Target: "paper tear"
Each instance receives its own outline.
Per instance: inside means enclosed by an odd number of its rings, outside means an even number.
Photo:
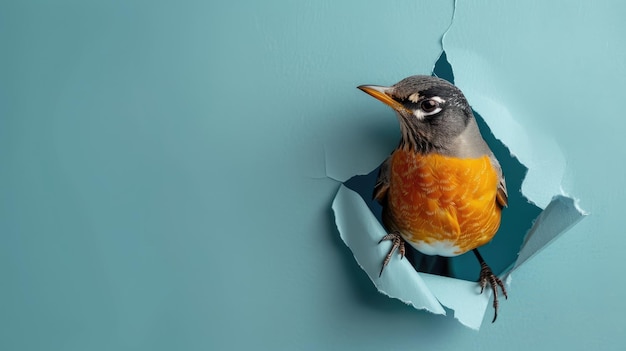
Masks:
[[[513,268],[514,270],[538,253],[562,234],[569,229],[587,215],[587,214],[578,207],[577,201],[563,195],[556,195],[536,220],[534,225],[526,236],[524,243]]]
[[[560,187],[565,167],[565,159],[558,145],[550,138],[539,131],[525,132],[525,127],[515,119],[507,108],[494,99],[480,93],[481,89],[467,89],[466,97],[481,113],[476,115],[483,135],[503,166],[512,198],[518,195],[518,203],[511,201],[509,208],[504,211],[501,231],[507,231],[507,235],[497,234],[492,242],[482,247],[481,251],[496,273],[503,277],[508,288],[511,284],[513,272],[583,218],[586,214],[579,206],[577,200],[566,196]],[[350,179],[340,187],[332,205],[336,224],[343,242],[351,249],[358,264],[368,275],[380,293],[400,300],[420,310],[425,310],[435,314],[447,314],[444,306],[453,311],[455,320],[472,329],[479,330],[492,297],[490,288],[481,295],[479,285],[471,277],[464,280],[416,271],[408,259],[401,260],[398,255],[394,255],[382,276],[378,276],[383,261],[391,246],[389,242],[377,243],[386,233],[380,222],[380,206],[374,201],[365,201],[371,195],[353,191],[346,185],[358,183],[365,189],[373,189],[372,179],[377,173],[375,169],[369,175]],[[441,37],[442,53],[433,70],[433,75],[455,82],[451,64],[447,60],[444,42],[453,26],[458,2],[455,1],[451,24]],[[457,267],[464,267],[478,277],[478,265],[472,255],[460,255]],[[529,166],[530,170],[545,169],[551,170],[540,179],[534,171],[530,181],[525,179],[527,168],[513,156],[520,155],[520,161]],[[476,84],[495,84],[496,80],[488,75],[489,70],[477,70],[486,76],[475,80]],[[337,180],[342,177],[330,177],[336,173],[346,174],[345,168],[338,172],[327,169],[327,176]],[[511,236],[511,228],[520,226],[516,222],[522,216],[523,227]],[[373,158],[382,163],[383,157],[370,154],[366,156],[370,165]],[[485,130],[492,130],[500,139],[490,135],[485,136]],[[489,128],[482,119],[481,114],[485,115]],[[556,183],[561,194],[555,195]],[[465,55],[460,59],[470,59],[472,55]],[[494,264],[499,258],[501,262]],[[500,256],[506,256],[503,261]]]
[[[478,330],[482,322],[486,309],[488,306],[492,292],[488,289],[481,294],[480,289],[477,283],[425,273],[418,273],[422,277],[428,287],[437,298],[440,303],[454,311],[454,318],[467,327]]]
[[[426,284],[407,260],[402,260],[396,255],[392,258],[383,275],[379,277],[380,265],[391,246],[389,242],[378,244],[380,238],[387,233],[369,209],[359,194],[341,185],[337,194],[332,204],[332,208],[335,214],[335,221],[341,237],[345,244],[351,249],[358,264],[368,275],[380,293],[400,300],[418,309],[422,309],[437,314],[445,315],[445,311],[433,294],[426,286]]]
[[[382,261],[392,245],[388,242],[378,243],[386,233],[380,222],[380,206],[374,201],[368,201],[377,172],[373,170],[369,175],[354,177],[341,186],[332,205],[336,223],[343,241],[351,249],[358,264],[368,275],[380,293],[400,300],[416,308],[438,314],[447,314],[444,306],[453,311],[455,319],[469,328],[479,330],[492,297],[490,288],[481,294],[477,283],[472,279],[478,275],[479,267],[472,255],[464,255],[451,259],[451,266],[456,273],[454,278],[419,272],[412,266],[408,259],[400,260],[399,255],[394,255],[383,275],[378,276]],[[505,278],[508,286],[511,281],[511,272],[516,269],[577,222],[586,214],[577,207],[576,201],[563,195],[554,196],[543,212],[514,189],[522,189],[522,182],[527,169],[513,157],[507,147],[489,133],[488,128],[477,113],[477,119],[486,140],[502,164],[510,187],[510,206],[503,213],[503,223],[500,230],[507,231],[507,235],[497,234],[492,242],[482,247],[481,251],[495,271]],[[461,268],[468,272],[467,280],[458,279]],[[439,72],[439,76],[453,77],[450,65],[450,72]],[[446,64],[444,50],[440,64]],[[356,192],[348,187],[360,189]],[[522,218],[522,223],[514,222]]]
[[[387,233],[361,195],[342,184],[332,204],[336,224],[343,241],[351,250],[359,266],[365,271],[380,293],[400,300],[418,309],[437,314],[446,315],[444,306],[453,310],[455,319],[471,329],[479,330],[489,305],[492,290],[488,289],[482,294],[476,282],[418,272],[414,268],[407,259],[400,259],[399,255],[394,255],[381,277],[378,276],[381,265],[391,246],[389,242],[377,243]],[[512,279],[511,272],[516,269],[583,218],[585,214],[578,209],[575,201],[562,195],[557,195],[536,220],[521,246],[517,260],[500,275],[506,277],[506,285],[510,286]]]
[[[446,56],[445,51],[445,44],[444,46],[446,36],[450,31],[453,26],[456,15],[457,9],[457,0],[454,0],[453,9],[450,24],[442,35],[440,40],[441,50],[439,57],[439,60],[434,64],[432,69],[433,75],[443,79],[447,78],[439,76],[435,73],[437,66],[438,63],[441,58]],[[446,63],[447,61],[447,57],[446,59]],[[450,82],[451,80],[448,79]]]

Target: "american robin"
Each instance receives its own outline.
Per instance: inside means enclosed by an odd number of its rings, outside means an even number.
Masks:
[[[396,110],[401,132],[401,138],[398,146],[381,166],[373,195],[383,208],[382,215],[383,224],[388,234],[379,241],[391,240],[393,244],[382,265],[381,274],[397,248],[402,258],[405,254],[405,241],[423,254],[450,257],[460,255],[472,250],[480,265],[479,284],[482,292],[488,283],[494,292],[493,309],[495,322],[498,310],[498,285],[507,299],[505,286],[485,262],[477,248],[489,242],[499,228],[502,208],[506,207],[508,199],[505,181],[500,164],[482,137],[471,108],[460,89],[446,81],[436,77],[418,75],[406,78],[389,87],[370,85],[364,85],[357,87]]]

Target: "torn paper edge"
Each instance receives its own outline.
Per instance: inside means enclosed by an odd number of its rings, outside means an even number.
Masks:
[[[562,195],[555,195],[550,203],[540,214],[526,236],[523,243],[517,259],[509,273],[515,270],[523,264],[535,256],[586,216],[586,212],[581,211],[575,199]]]
[[[381,265],[391,246],[390,242],[379,243],[380,238],[386,235],[386,231],[367,206],[365,202],[359,194],[343,185],[341,185],[333,202],[332,207],[335,217],[335,221],[341,237],[344,242],[352,252],[359,266],[364,270],[379,292],[384,295],[395,298],[420,310],[424,310],[436,314],[446,315],[445,306],[453,310],[454,316],[461,324],[475,330],[479,329],[490,301],[491,291],[487,290],[481,295],[478,283],[458,279],[417,272],[407,259],[401,259],[398,255],[394,255],[382,275],[379,276]]]
[[[492,292],[487,288],[481,295],[478,283],[459,279],[417,272],[407,260],[394,255],[382,275],[378,276],[382,263],[391,246],[390,242],[378,243],[387,233],[359,194],[341,184],[332,204],[336,225],[342,239],[352,252],[358,264],[366,273],[380,293],[408,304],[419,310],[425,310],[435,314],[446,314],[444,306],[452,310],[456,319],[465,326],[475,330],[479,330],[487,310]],[[508,288],[512,280],[511,272],[525,263],[584,217],[577,209],[574,200],[558,194],[536,220],[520,249],[518,258],[514,265],[501,275],[504,279]]]
[[[380,293],[400,300],[416,308],[438,314],[446,314],[443,305],[452,310],[455,318],[462,324],[475,330],[479,330],[491,296],[491,290],[487,289],[484,294],[480,294],[478,283],[458,279],[417,272],[406,260],[400,260],[398,255],[394,255],[382,276],[378,276],[379,269],[391,245],[389,242],[378,244],[379,239],[387,234],[359,194],[341,185],[332,205],[335,216],[335,221],[341,237],[345,244],[351,249],[358,264],[365,271]],[[543,203],[544,210],[535,221],[519,251],[518,260],[502,274],[506,285],[510,286],[512,279],[511,272],[518,268],[583,218],[586,214],[580,207],[576,199],[557,195],[548,203]],[[441,37],[442,55],[445,51],[444,42],[446,36],[453,26],[457,8],[457,1],[455,0],[451,24]],[[568,213],[567,220],[557,219],[552,213]],[[563,199],[571,200],[570,206],[563,206]],[[560,229],[555,229],[554,223],[560,223]],[[510,147],[509,143],[504,142],[505,138],[498,138],[506,145]]]
[[[394,255],[382,275],[379,276],[382,261],[391,247],[391,242],[379,243],[380,239],[387,233],[369,209],[359,194],[341,184],[332,204],[332,208],[335,215],[335,222],[343,241],[350,249],[360,267],[365,271],[380,293],[397,299],[418,309],[423,309],[433,313],[445,315],[445,311],[427,287],[424,281],[416,271],[407,259],[400,259],[399,255]]]

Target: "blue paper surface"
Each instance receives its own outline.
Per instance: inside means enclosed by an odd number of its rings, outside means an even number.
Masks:
[[[454,23],[444,41],[458,84],[482,113],[478,88],[510,113],[511,131],[522,130],[516,145],[537,145],[516,155],[530,168],[528,193],[544,204],[563,189],[591,215],[515,272],[514,287],[495,324],[485,323],[479,333],[466,329],[453,319],[421,312],[379,294],[340,239],[329,207],[342,181],[375,168],[397,143],[397,125],[389,120],[385,106],[367,103],[355,86],[367,82],[392,83],[410,74],[428,74],[442,51],[441,38],[452,18],[454,2],[304,1],[225,2],[132,0],[120,2],[35,0],[0,2],[0,213],[0,350],[342,349],[347,350],[421,349],[466,350],[619,349],[626,343],[622,312],[626,306],[621,270],[625,165],[622,132],[625,128],[621,103],[626,57],[623,41],[625,6],[619,1],[529,2],[458,1]],[[508,122],[494,135],[505,136]],[[556,152],[543,154],[541,144]]]

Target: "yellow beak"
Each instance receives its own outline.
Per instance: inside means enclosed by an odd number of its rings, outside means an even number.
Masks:
[[[363,85],[356,87],[361,90],[382,102],[399,112],[405,111],[406,112],[407,110],[401,103],[393,99],[390,95],[386,94],[386,92],[389,88],[387,87],[371,85]]]

